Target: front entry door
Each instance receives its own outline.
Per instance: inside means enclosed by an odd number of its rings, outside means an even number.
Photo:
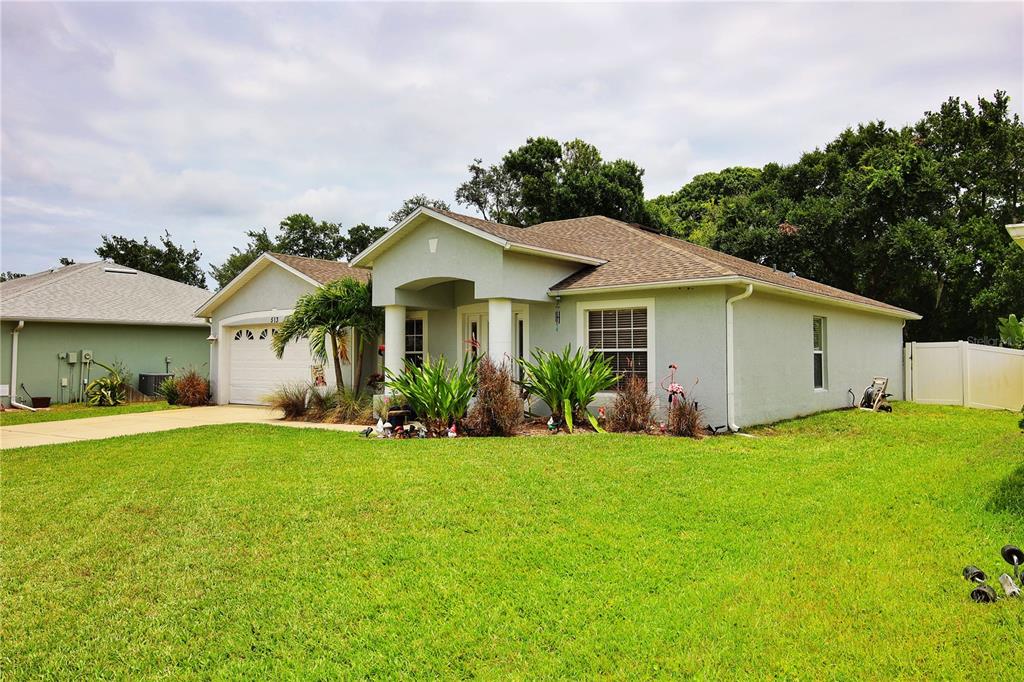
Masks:
[[[488,347],[488,314],[484,312],[478,313],[466,313],[463,317],[463,330],[465,338],[463,340],[463,352],[473,359],[487,353]]]

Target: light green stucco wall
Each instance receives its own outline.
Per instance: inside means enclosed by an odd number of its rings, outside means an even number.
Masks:
[[[377,257],[373,265],[374,301],[377,305],[396,304],[427,311],[429,354],[460,358],[464,345],[458,337],[457,307],[498,297],[529,304],[529,345],[555,351],[581,342],[578,320],[579,302],[654,299],[654,341],[649,384],[663,409],[667,393],[660,387],[671,362],[679,366],[675,377],[705,409],[705,423],[723,427],[727,422],[726,299],[743,291],[742,287],[718,285],[637,290],[624,293],[561,297],[561,322],[555,329],[555,301],[546,294],[550,287],[583,266],[553,259],[519,254],[431,218],[410,229],[399,241]],[[734,328],[737,425],[747,426],[849,405],[849,388],[858,396],[874,374],[890,376],[890,392],[902,397],[902,320],[815,301],[785,298],[756,291],[752,297],[736,304]],[[811,319],[816,314],[828,318],[827,391],[814,391],[812,378]],[[437,239],[436,253],[430,253],[429,240]],[[596,404],[609,402],[612,396],[606,394]]]
[[[736,392],[737,422],[741,427],[850,406],[850,389],[858,401],[874,375],[889,377],[889,391],[899,398],[903,398],[902,337],[903,320],[816,302],[794,300],[755,291],[752,297],[734,304],[736,352]],[[826,390],[815,390],[813,384],[813,352],[812,319],[815,315],[826,318]]]
[[[705,410],[707,421],[715,425],[724,425],[726,420],[725,353],[725,301],[728,295],[724,286],[663,289],[627,294],[615,294],[563,297],[560,303],[560,324],[555,325],[555,303],[529,302],[529,347],[561,351],[567,344],[575,348],[579,344],[577,318],[578,303],[597,301],[627,301],[638,298],[654,298],[654,344],[652,362],[654,380],[651,387],[663,408],[667,397],[659,384],[667,374],[670,362],[678,365],[677,381],[688,388],[695,384],[692,394]],[[444,355],[450,359],[462,357],[463,345],[457,337],[457,315],[455,309],[428,310],[428,350],[431,356]],[[472,287],[456,287],[455,305],[483,302],[467,296]],[[610,403],[611,396],[602,396],[597,405]]]
[[[57,357],[59,353],[74,351],[80,354],[82,350],[91,350],[95,360],[108,364],[121,361],[133,375],[133,385],[137,387],[138,373],[143,372],[165,372],[164,356],[171,356],[171,372],[190,366],[208,376],[209,349],[207,339],[210,330],[205,327],[135,326],[38,322],[28,321],[19,334],[18,383],[23,383],[33,397],[50,396],[54,402],[67,402],[71,394],[70,389],[78,383],[80,364],[75,366],[71,377],[71,368]],[[12,331],[17,324],[5,320],[0,326],[0,384],[9,384],[11,375]],[[94,365],[91,372],[92,378],[104,375],[106,370]],[[69,387],[61,391],[60,377],[68,377]],[[28,397],[19,389],[19,395],[24,399]]]
[[[279,323],[293,308],[298,298],[314,291],[316,287],[308,281],[276,265],[269,264],[212,312],[211,327],[216,331],[217,341],[208,348],[208,357],[213,395],[216,402],[227,402],[229,398],[227,389],[230,382],[230,346],[232,333],[236,327],[255,324],[272,324],[272,317],[278,318],[274,324]],[[363,379],[378,371],[381,361],[378,355],[376,343],[370,343],[364,348],[363,361]],[[346,386],[351,386],[354,375],[354,363],[342,363],[342,375]],[[333,385],[333,369],[327,374]],[[349,352],[354,356],[354,348]]]
[[[579,269],[580,264],[553,259],[530,256],[504,250],[501,246],[432,218],[427,218],[419,225],[396,237],[397,241],[373,262],[374,304],[380,306],[393,304],[436,309],[462,305],[465,298],[464,290],[450,284],[425,287],[421,284],[448,279],[470,283],[469,296],[480,301],[494,296],[519,300],[546,300],[549,287]],[[431,253],[429,247],[431,239],[437,239],[436,251]]]
[[[301,296],[315,290],[315,285],[275,265],[271,264],[266,267],[213,311],[211,322],[215,327],[225,318],[256,311],[288,310],[292,309],[296,300]]]

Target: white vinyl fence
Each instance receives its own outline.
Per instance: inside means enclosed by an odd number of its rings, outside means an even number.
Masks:
[[[1024,403],[1024,351],[961,342],[906,343],[904,354],[906,398],[915,402],[936,404],[959,405],[978,408],[1020,410]]]

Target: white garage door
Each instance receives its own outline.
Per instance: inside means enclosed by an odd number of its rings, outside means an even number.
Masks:
[[[310,382],[312,364],[307,340],[303,339],[289,344],[282,358],[278,359],[271,349],[271,340],[277,329],[269,326],[254,326],[236,329],[232,333],[230,355],[230,402],[244,404],[265,404],[267,395],[283,384]]]

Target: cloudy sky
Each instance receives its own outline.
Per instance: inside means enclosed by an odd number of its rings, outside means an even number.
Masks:
[[[532,135],[587,139],[608,158],[625,157],[644,166],[648,197],[676,189],[695,174],[728,166],[791,161],[856,122],[879,118],[895,125],[914,120],[952,95],[973,99],[1004,88],[1021,112],[1023,4],[658,4],[654,5],[422,4],[2,4],[2,270],[30,272],[51,267],[61,255],[89,261],[102,233],[154,237],[168,228],[176,241],[198,244],[206,262],[220,262],[247,229],[274,225],[287,214],[300,212],[349,225],[362,221],[380,224],[404,198],[419,192],[450,200],[473,156],[491,162]]]

